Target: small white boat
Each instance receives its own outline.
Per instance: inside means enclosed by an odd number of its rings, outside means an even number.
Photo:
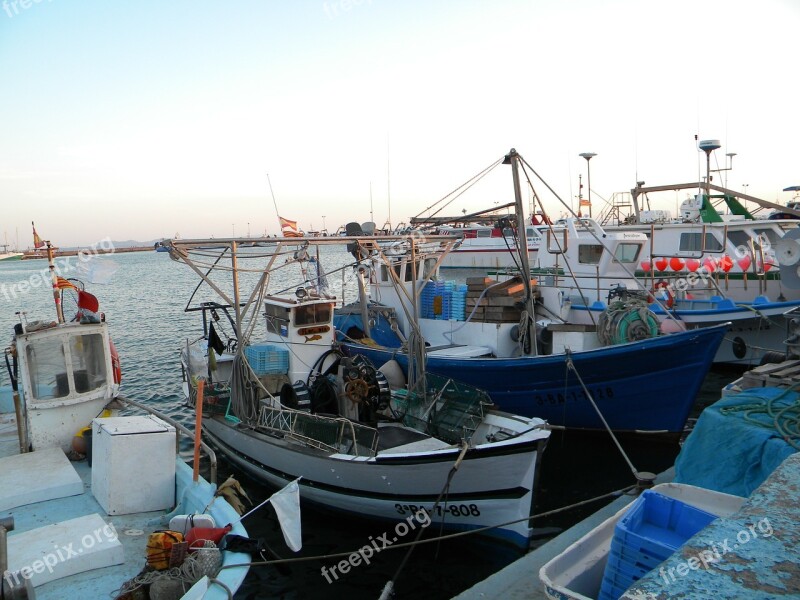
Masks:
[[[542,566],[539,572],[539,577],[548,598],[555,600],[593,600],[598,597],[616,525],[630,507],[625,507],[574,543],[561,553]],[[739,510],[745,498],[734,496],[684,484],[666,483],[653,486],[653,491],[677,500],[717,516],[727,517]]]
[[[19,260],[23,258],[23,253],[15,251],[9,251],[9,246],[6,244],[2,244],[0,247],[0,261],[10,261]]]
[[[0,512],[9,517],[0,519],[0,568],[4,573],[3,598],[25,599],[108,598],[139,574],[147,562],[149,533],[168,527],[171,515],[205,514],[206,523],[213,522],[221,528],[232,523],[232,533],[247,536],[238,515],[224,497],[215,497],[216,460],[211,452],[211,484],[194,474],[176,452],[176,436],[189,430],[153,410],[146,416],[115,416],[118,409],[125,406],[118,396],[121,373],[106,321],[97,317],[97,300],[76,282],[54,277],[54,288],[60,288],[58,308],[65,294],[76,294],[80,315],[66,323],[59,307],[57,321],[20,322],[5,356],[11,385],[0,390]],[[211,548],[190,555],[180,567],[197,575],[178,582],[175,577],[148,575],[151,585],[172,587],[172,597],[223,599],[238,588],[247,573],[248,555]],[[86,448],[87,438],[79,433],[91,429],[92,451]],[[93,454],[93,463],[82,459],[84,454]],[[244,565],[219,571],[221,565]]]

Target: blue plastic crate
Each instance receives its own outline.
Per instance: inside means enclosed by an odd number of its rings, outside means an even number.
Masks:
[[[646,551],[651,550],[653,554],[669,556],[695,534],[718,517],[712,514],[650,490],[646,490],[631,506],[615,527],[615,536],[624,546],[628,546],[638,551]]]
[[[617,598],[636,581],[656,567],[699,531],[718,517],[669,497],[647,490],[634,502],[616,525],[599,598]]]
[[[284,348],[275,345],[267,344],[248,346],[245,349],[245,355],[252,369],[257,375],[284,374],[288,372],[289,364],[289,352]]]

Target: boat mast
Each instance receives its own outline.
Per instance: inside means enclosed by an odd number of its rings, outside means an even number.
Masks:
[[[237,250],[237,241],[232,239],[230,247],[231,249],[232,276],[233,282],[234,307],[236,327],[236,339],[240,341],[237,345],[237,351],[242,353],[244,341],[241,337],[242,327],[242,313],[240,303],[240,297]]]
[[[518,249],[522,271],[522,277],[525,293],[525,309],[527,316],[524,335],[531,341],[528,353],[536,353],[536,346],[535,333],[531,329],[534,312],[534,304],[530,281],[530,270],[524,210],[519,177],[519,165],[520,157],[513,147],[504,159],[503,164],[511,164],[514,188],[517,229]],[[522,344],[522,350],[525,354],[525,344]]]

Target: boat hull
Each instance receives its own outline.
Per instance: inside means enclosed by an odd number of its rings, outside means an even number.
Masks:
[[[303,500],[341,513],[396,523],[396,528],[389,538],[399,542],[402,522],[409,529],[419,528],[426,521],[449,530],[463,531],[518,520],[522,522],[486,531],[484,535],[526,550],[531,533],[529,517],[533,506],[537,460],[545,446],[549,432],[541,431],[519,436],[515,440],[498,444],[486,444],[470,449],[453,478],[448,492],[436,509],[432,510],[459,453],[458,446],[431,453],[391,453],[370,458],[326,453],[310,449],[288,439],[242,427],[221,417],[204,418],[204,432],[228,459],[251,476],[271,486],[280,487],[300,476],[300,493]],[[426,509],[431,516],[428,520],[420,509]]]
[[[576,429],[603,430],[603,424],[574,373],[566,365],[571,361],[608,424],[614,431],[631,432],[678,433],[682,431],[699,389],[727,329],[724,324],[621,345],[574,353],[510,358],[479,358],[457,359],[427,356],[426,368],[429,372],[459,380],[485,390],[502,410],[526,416],[536,416],[554,424]],[[348,342],[341,344],[348,353],[366,355],[377,367],[394,358],[405,371],[408,364],[406,355],[396,349],[378,348]]]

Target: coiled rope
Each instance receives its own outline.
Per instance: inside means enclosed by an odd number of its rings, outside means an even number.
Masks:
[[[800,383],[795,383],[778,395],[772,398],[763,398],[743,392],[735,396],[740,399],[753,399],[752,403],[720,408],[720,413],[724,416],[741,413],[745,421],[754,425],[776,431],[787,444],[800,451],[800,396],[796,391]],[[785,406],[778,406],[779,402],[789,401]],[[790,393],[796,394],[792,400],[788,398]]]

